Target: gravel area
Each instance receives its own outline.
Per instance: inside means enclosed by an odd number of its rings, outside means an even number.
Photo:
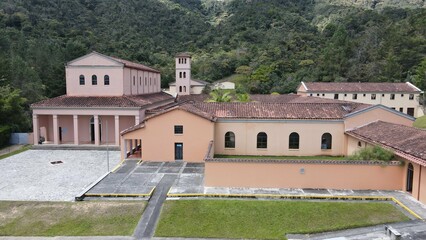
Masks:
[[[0,167],[1,171],[0,178],[0,200],[26,200],[49,201],[73,201],[75,196],[81,192],[84,188],[107,172],[107,158],[106,151],[84,150],[29,150],[22,153],[0,160]],[[109,156],[110,164],[110,171],[120,162],[120,151],[109,151]],[[50,164],[55,161],[62,161],[62,163]]]

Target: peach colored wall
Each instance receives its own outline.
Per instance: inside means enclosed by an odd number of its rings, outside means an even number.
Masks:
[[[215,126],[215,153],[229,155],[280,155],[299,156],[322,155],[345,155],[345,145],[344,126],[342,121],[316,121],[314,120],[308,121],[289,120],[285,121],[263,120],[253,121],[242,121],[228,122],[218,121]],[[224,137],[227,131],[234,131],[236,142],[235,148],[232,149],[224,147]],[[332,150],[325,150],[321,149],[321,138],[323,134],[329,132],[332,136]],[[289,135],[293,132],[298,132],[300,141],[299,144],[299,150],[289,149]],[[267,149],[257,149],[257,134],[264,131],[268,137]]]
[[[275,163],[237,163],[215,162],[206,162],[205,167],[205,186],[210,187],[236,187],[269,188],[320,188],[366,190],[403,190],[403,177],[404,167],[396,166],[347,165],[343,164],[336,165],[322,164],[297,164]],[[301,169],[304,169],[304,174],[300,173]]]
[[[79,139],[82,143],[86,143],[91,142],[91,132],[90,121],[92,117],[93,116],[87,115],[79,115],[78,118],[79,137]]]
[[[61,127],[62,129],[62,143],[72,143],[74,140],[73,118],[73,117],[74,116],[68,115],[59,115],[58,118],[58,127]]]
[[[160,115],[145,122],[145,127],[126,134],[122,136],[122,139],[142,139],[142,160],[151,161],[175,161],[174,150],[175,143],[183,143],[183,160],[190,162],[202,162],[208,148],[209,142],[213,139],[214,127],[214,123],[195,115],[182,110],[176,109],[166,114]],[[183,134],[174,134],[174,125],[183,125]]]
[[[413,164],[414,172],[413,181],[412,196],[416,199],[424,203],[426,203],[426,168],[419,165],[419,164],[411,163]],[[405,168],[405,172],[407,172],[408,164],[409,163],[407,160]],[[406,179],[406,173],[404,178]],[[405,184],[404,186],[404,191],[405,189]],[[406,182],[405,180],[404,183]]]
[[[49,123],[52,124],[52,121],[48,121],[51,120],[52,117],[48,115],[40,115],[39,118],[39,128],[44,128],[46,129],[46,133],[44,136],[44,134],[41,130],[40,132],[40,136],[43,137],[48,141],[48,139],[52,139],[50,140],[53,141],[53,134],[52,132],[50,137],[49,134],[49,130],[48,132],[49,124]]]
[[[119,119],[119,126],[120,132],[131,127],[135,125],[135,118],[132,116],[120,116]]]
[[[397,115],[389,110],[389,111],[384,109],[378,108],[370,110],[369,110],[357,115],[354,115],[345,119],[345,128],[346,130],[355,128],[356,127],[362,126],[375,121],[380,120],[392,123],[400,124],[408,126],[412,126],[413,122],[413,120],[411,120],[402,116]]]
[[[361,140],[359,140],[351,136],[346,135],[347,137],[347,151],[346,155],[348,156],[353,154],[355,152],[361,149],[372,145]],[[360,142],[361,143],[361,147],[357,144]]]
[[[87,67],[81,67],[68,66],[66,69],[66,75],[67,95],[70,96],[123,96],[123,82],[122,84],[123,69],[120,67],[96,67],[94,66],[89,68]],[[85,75],[85,85],[79,85],[79,79],[80,75]],[[110,85],[104,85],[104,76],[109,74]],[[97,75],[97,85],[92,85],[92,75]]]

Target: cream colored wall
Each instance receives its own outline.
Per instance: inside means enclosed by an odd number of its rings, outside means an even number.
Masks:
[[[374,109],[368,110],[361,113],[362,114],[353,115],[345,119],[345,129],[347,130],[362,126],[375,121],[379,120],[392,123],[399,124],[407,126],[412,126],[413,122],[413,120],[411,120],[405,117],[397,115],[390,110],[386,110],[381,108],[376,108]]]
[[[337,164],[296,164],[274,163],[237,163],[215,162],[206,162],[205,167],[205,186],[210,187],[240,187],[263,188],[317,188],[340,189],[367,190],[403,190],[403,178],[404,167],[398,166],[384,166]],[[300,173],[303,168],[304,173]]]
[[[217,121],[215,128],[215,153],[229,155],[277,155],[300,156],[325,155],[345,155],[345,147],[344,124],[340,121],[291,121],[255,120],[253,121],[243,121],[229,122]],[[234,149],[228,149],[224,147],[224,137],[227,131],[234,132],[236,140],[236,145]],[[289,135],[293,132],[298,132],[300,140],[299,150],[288,149],[289,139]],[[321,138],[323,134],[329,132],[332,136],[332,150],[321,150]],[[267,149],[257,149],[257,134],[264,131],[268,137]]]
[[[145,127],[126,134],[122,136],[122,139],[142,139],[142,160],[147,161],[175,161],[174,151],[175,143],[183,143],[183,160],[190,162],[202,162],[207,151],[209,143],[213,139],[214,123],[208,120],[182,110],[177,109],[167,113],[148,120],[145,123]],[[183,125],[183,134],[174,134],[174,125]]]
[[[381,104],[391,108],[395,108],[398,112],[402,106],[403,110],[402,113],[407,113],[407,108],[414,108],[415,117],[419,117],[419,111],[418,113],[419,103],[417,100],[420,94],[414,94],[414,99],[412,100],[409,99],[409,93],[403,93],[403,96],[401,96],[401,93],[395,93],[395,99],[393,100],[390,99],[391,93],[357,93],[357,99],[353,99],[353,95],[356,93],[335,93],[339,94],[339,100],[350,101],[355,102],[375,105],[376,104]],[[334,93],[310,93],[306,95],[311,95],[315,97],[318,97],[330,99],[334,99]],[[372,94],[376,94],[376,100],[371,99]],[[299,96],[300,95],[298,91]]]
[[[123,73],[123,94],[126,95],[131,95],[131,80],[130,82],[131,76],[131,70],[128,68],[124,68]]]
[[[201,94],[204,88],[203,86],[192,86],[191,89],[191,94]]]

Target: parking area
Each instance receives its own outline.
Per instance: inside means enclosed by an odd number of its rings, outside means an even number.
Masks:
[[[75,196],[104,174],[108,172],[107,155],[106,151],[88,150],[29,150],[22,153],[0,160],[0,200],[18,200],[23,201],[27,200],[48,201],[73,201]],[[120,151],[109,151],[109,165],[111,169],[118,164],[120,160]]]
[[[86,193],[86,196],[91,197],[102,196],[106,197],[111,196],[121,196],[140,197],[149,196],[155,187],[166,174],[177,175],[177,178],[172,187],[171,191],[187,192],[194,193],[192,192],[203,193],[204,175],[204,163],[170,162],[143,162],[139,165],[138,161],[131,160],[127,160],[115,171],[111,173],[103,179]]]

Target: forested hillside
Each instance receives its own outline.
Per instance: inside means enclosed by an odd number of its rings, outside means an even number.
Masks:
[[[424,0],[378,0],[374,1],[284,0],[265,1],[261,0],[118,0],[114,1],[82,0],[53,1],[49,0],[2,0],[0,4],[0,102],[0,127],[7,125],[9,129],[26,131],[30,128],[28,104],[44,98],[65,94],[64,63],[94,50],[103,53],[143,63],[162,71],[162,87],[167,87],[169,82],[174,81],[174,54],[184,51],[193,53],[193,76],[201,80],[214,81],[235,74],[234,80],[239,84],[238,91],[251,93],[292,92],[300,81],[412,81],[421,88],[426,89],[426,12]],[[10,107],[11,102],[23,102],[21,111],[15,107]],[[23,113],[27,113],[25,121],[20,121]]]

